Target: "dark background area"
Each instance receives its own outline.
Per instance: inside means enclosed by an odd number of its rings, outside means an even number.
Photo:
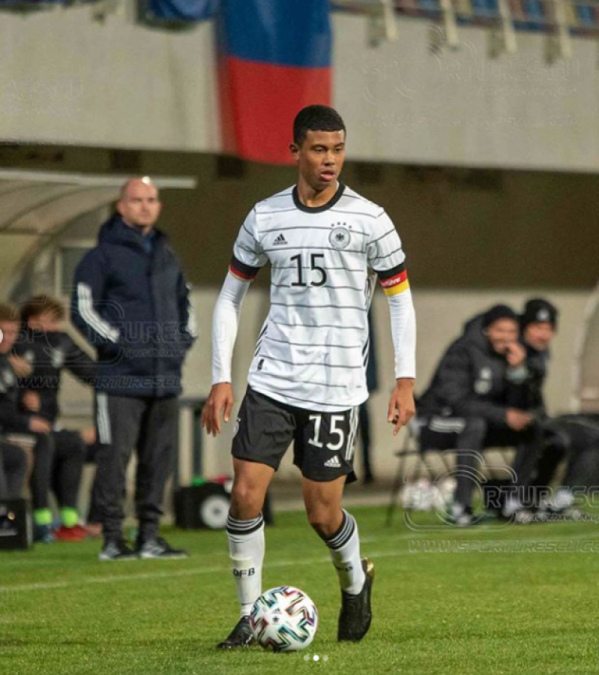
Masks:
[[[599,273],[599,227],[593,214],[599,213],[599,192],[596,176],[550,172],[532,172],[372,164],[347,161],[342,180],[363,195],[384,206],[399,229],[408,256],[411,279],[419,287],[494,288],[535,287],[569,289],[593,287]],[[196,190],[165,190],[162,195],[164,207],[161,225],[171,236],[174,248],[183,261],[189,280],[195,285],[220,285],[237,232],[252,204],[294,183],[296,168],[261,165],[221,156],[192,153],[137,151],[69,147],[0,145],[0,164],[6,168],[16,168],[97,173],[195,176],[199,182]],[[269,274],[262,274],[257,283],[267,284]]]

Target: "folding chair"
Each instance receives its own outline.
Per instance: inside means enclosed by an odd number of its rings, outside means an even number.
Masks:
[[[399,459],[398,465],[393,482],[386,519],[386,525],[390,527],[402,487],[405,482],[405,476],[408,459],[412,457],[417,459],[416,470],[412,475],[414,480],[421,475],[423,469],[427,478],[434,479],[438,474],[431,460],[431,453],[438,453],[443,465],[443,470],[447,472],[451,471],[451,465],[448,460],[448,454],[452,451],[441,450],[430,448],[420,449],[420,422],[416,419],[412,419],[407,427],[402,446],[395,454]]]
[[[431,455],[436,454],[441,461],[443,473],[449,474],[453,468],[450,459],[454,452],[451,448],[443,450],[432,447],[421,448],[420,443],[420,434],[421,422],[416,418],[408,424],[402,447],[395,453],[399,460],[392,486],[389,505],[386,516],[386,525],[391,526],[401,490],[406,483],[406,469],[408,460],[411,456],[417,459],[416,471],[411,475],[412,481],[420,477],[423,468],[426,473],[426,477],[433,480],[443,474],[436,470],[431,460]],[[508,448],[490,448],[484,448],[484,451],[493,450],[499,452],[506,466],[510,467],[511,463],[506,453]],[[480,467],[481,471],[488,470],[489,466],[485,463]]]

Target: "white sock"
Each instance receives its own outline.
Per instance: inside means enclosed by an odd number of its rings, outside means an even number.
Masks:
[[[357,524],[354,518],[347,511],[343,510],[343,521],[338,531],[325,541],[330,550],[332,560],[338,574],[341,589],[347,593],[356,595],[361,592],[365,581],[365,574],[361,563],[359,537]]]
[[[229,551],[238,599],[240,604],[240,617],[247,616],[251,613],[252,606],[261,594],[262,580],[262,569],[265,549],[264,522],[262,515],[252,520],[238,520],[229,515],[227,522],[227,531],[229,543]]]

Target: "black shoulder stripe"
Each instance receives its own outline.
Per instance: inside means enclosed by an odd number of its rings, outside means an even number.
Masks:
[[[399,265],[388,270],[379,271],[375,270],[380,280],[385,280],[391,278],[405,271],[406,267],[405,262],[404,262]]]
[[[241,261],[234,256],[232,256],[231,261],[231,266],[235,271],[240,272],[243,276],[247,278],[252,279],[259,273],[260,267],[254,267],[246,264]]]

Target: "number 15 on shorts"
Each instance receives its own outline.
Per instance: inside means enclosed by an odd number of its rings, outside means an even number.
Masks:
[[[328,431],[328,441],[325,445],[320,439],[321,435],[322,415],[314,414],[309,417],[310,421],[314,421],[314,436],[308,440],[310,444],[319,448],[325,447],[329,450],[334,451],[338,451],[343,447],[345,440],[345,430],[342,426],[346,420],[346,415],[330,415],[330,425]]]

